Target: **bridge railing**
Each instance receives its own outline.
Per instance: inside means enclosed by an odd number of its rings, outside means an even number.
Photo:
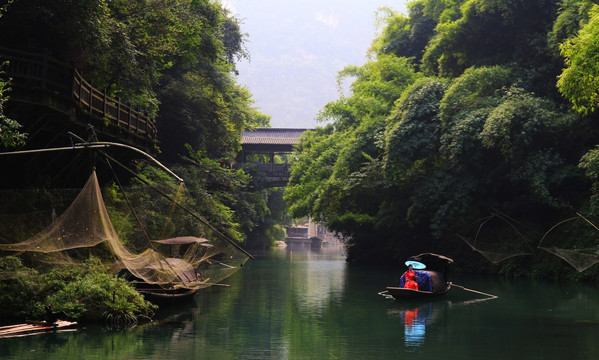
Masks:
[[[11,87],[13,91],[10,96],[16,99],[51,107],[69,114],[76,104],[96,119],[107,120],[108,124],[125,130],[129,133],[154,141],[157,137],[157,130],[154,120],[142,112],[119,100],[106,95],[106,93],[95,88],[74,68],[45,54],[36,54],[0,47],[0,62],[8,61],[8,65],[2,67],[3,71],[12,78]]]
[[[289,164],[277,164],[268,163],[264,164],[256,164],[256,168],[261,172],[270,176],[289,176],[289,170],[291,165]]]

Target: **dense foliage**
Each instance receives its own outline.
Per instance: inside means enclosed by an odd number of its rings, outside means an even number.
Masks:
[[[263,191],[248,191],[250,185],[240,172],[221,164],[232,164],[239,149],[242,129],[258,126],[269,126],[270,118],[253,107],[253,100],[249,91],[236,82],[236,61],[249,56],[244,46],[246,35],[241,31],[240,22],[216,1],[209,0],[143,1],[70,1],[60,0],[42,1],[0,1],[3,16],[0,20],[0,30],[4,34],[1,46],[37,53],[46,52],[53,57],[73,63],[96,88],[105,89],[109,95],[127,100],[156,117],[158,132],[159,159],[171,166],[177,164],[177,171],[193,186],[206,177],[198,175],[208,173],[214,176],[209,181],[197,184],[198,204],[209,198],[213,205],[202,207],[204,213],[214,211],[208,218],[217,219],[218,227],[234,233],[233,238],[242,241],[246,233],[264,222],[266,195]],[[2,126],[18,126],[3,119]],[[9,134],[8,129],[1,134]]]
[[[580,210],[597,219],[597,123],[596,119],[597,95],[596,27],[598,8],[587,0],[508,0],[417,0],[410,3],[408,17],[385,8],[379,12],[379,32],[370,49],[371,60],[361,67],[351,66],[340,72],[341,80],[352,78],[351,93],[329,104],[321,111],[320,118],[331,124],[304,136],[285,196],[294,217],[310,216],[348,237],[350,261],[399,261],[417,252],[437,251],[459,258],[479,259],[455,235],[477,220],[497,211],[507,214],[529,229],[526,233],[534,248],[545,231],[560,220]],[[528,263],[547,276],[557,271],[546,268],[557,264],[540,257]],[[514,260],[503,265],[504,270],[518,262]]]
[[[68,315],[70,320],[87,321],[94,321],[103,320],[116,326],[131,325],[153,316],[156,306],[149,303],[122,279],[113,274],[96,259],[90,259],[80,266],[73,265],[55,268],[48,272],[40,273],[36,270],[25,266],[18,257],[5,257],[0,260],[0,269],[3,279],[0,283],[0,313],[4,321],[11,319],[42,319],[45,314],[45,307],[49,306],[53,311],[58,310],[65,311]]]
[[[73,63],[96,88],[107,90],[108,95],[125,99],[157,117],[162,157],[171,162],[186,154],[185,144],[189,144],[196,150],[202,150],[205,156],[212,158],[234,158],[239,146],[239,133],[246,127],[257,124],[268,125],[269,118],[252,107],[253,100],[247,89],[236,83],[235,61],[248,56],[244,46],[245,34],[241,32],[239,21],[217,2],[209,0],[143,1],[75,1],[55,0],[47,1],[35,0],[26,2],[16,1],[2,2],[5,13],[0,22],[0,30],[4,34],[2,46],[38,53],[45,51],[53,57]]]
[[[277,230],[269,216],[267,191],[255,186],[247,173],[230,167],[239,151],[242,130],[258,126],[269,126],[270,118],[253,107],[253,99],[248,90],[236,82],[236,62],[249,56],[244,46],[246,38],[237,19],[216,0],[137,1],[79,0],[39,0],[17,1],[0,1],[0,46],[38,54],[46,53],[54,58],[73,64],[97,89],[105,89],[107,94],[130,103],[155,117],[159,136],[156,150],[160,159],[186,180],[186,190],[191,197],[186,204],[234,241],[245,242],[248,233],[259,229],[267,233]],[[68,304],[77,300],[64,292],[71,292],[86,304],[64,309],[84,317],[92,313],[83,305],[105,300],[93,298],[107,289],[88,290],[96,294],[86,294],[83,288],[92,283],[117,288],[121,284],[100,270],[87,276],[78,276],[74,282],[64,281],[61,289],[40,288],[36,293],[34,310],[26,313],[32,316],[38,315],[39,305],[44,302]],[[19,133],[19,124],[3,116],[2,106],[9,96],[5,82],[0,82],[0,146],[15,146],[23,143],[25,135]],[[176,186],[168,177],[152,168],[139,165],[139,170],[154,185]],[[123,233],[123,239],[127,239],[128,229],[135,226],[134,219],[115,213],[115,224]],[[157,199],[141,190],[134,194],[150,210]],[[115,185],[106,192],[114,205],[125,201]],[[103,309],[114,319],[126,309]],[[126,307],[128,294],[114,300]],[[56,291],[55,297],[43,299],[41,295]],[[23,278],[19,284],[26,286],[29,278]],[[20,290],[7,289],[7,295]],[[28,285],[37,286],[37,282],[32,280]],[[0,299],[0,304],[5,304],[7,299]],[[257,246],[265,245],[255,240]]]
[[[10,90],[6,82],[0,79],[0,148],[8,148],[23,144],[27,135],[20,132],[21,125],[17,122],[7,117],[4,113],[4,104],[7,100],[7,94]]]
[[[581,23],[581,27],[576,35],[566,39],[560,46],[561,52],[565,59],[567,66],[559,77],[558,86],[561,93],[574,104],[575,109],[586,114],[595,111],[599,103],[599,85],[598,80],[599,70],[597,66],[597,61],[599,61],[599,47],[596,40],[599,36],[599,5],[594,5],[588,12],[588,19]]]

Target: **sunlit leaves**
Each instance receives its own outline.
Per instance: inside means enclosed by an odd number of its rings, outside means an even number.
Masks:
[[[561,93],[572,103],[575,110],[585,114],[595,111],[599,104],[599,45],[597,39],[599,39],[599,5],[595,5],[591,10],[589,22],[581,28],[577,36],[563,43],[560,48],[565,60],[567,66],[563,71],[559,78],[557,85]]]
[[[292,217],[298,218],[310,215],[315,215],[313,210],[318,197],[322,193],[326,182],[332,174],[339,150],[342,145],[342,141],[343,137],[335,134],[331,134],[332,126],[314,133],[306,133],[302,138],[302,142],[298,150],[298,160],[292,164],[290,178],[288,186],[285,191],[284,199],[290,204],[289,210]]]
[[[351,86],[354,94],[359,96],[366,95],[388,102],[392,102],[400,96],[403,89],[412,83],[417,77],[413,68],[406,59],[390,55],[383,55],[378,57],[376,61],[372,61],[368,62],[353,73],[358,77]]]
[[[559,44],[576,35],[579,29],[588,22],[589,12],[595,2],[592,0],[563,0],[560,5],[559,13],[553,25],[552,31],[549,34],[549,47],[558,51]]]
[[[506,64],[514,62],[526,67],[538,61],[544,61],[543,50],[546,43],[546,35],[551,27],[557,1],[533,0],[528,1],[516,0],[503,1],[487,0],[468,0],[461,8],[461,18],[443,23],[437,27],[437,35],[430,41],[423,58],[423,64],[427,73],[453,77],[459,76],[465,69],[474,66],[484,66]],[[535,53],[535,58],[530,57],[530,53]]]
[[[373,41],[370,50],[373,54],[380,56],[384,54],[393,54],[399,57],[404,57],[408,58],[415,63],[419,62],[423,51],[429,39],[434,33],[434,29],[436,25],[436,20],[424,12],[422,2],[412,2],[410,5],[410,16],[407,17],[388,8],[380,8],[378,12],[377,26],[381,29],[380,33]]]

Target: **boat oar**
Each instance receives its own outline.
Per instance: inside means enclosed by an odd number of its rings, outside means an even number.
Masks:
[[[377,294],[382,296],[388,299],[393,299],[393,296],[388,293],[388,290],[383,290],[385,291],[378,292]]]
[[[462,289],[466,291],[472,292],[478,294],[489,297],[494,299],[499,297],[498,296],[486,293],[471,289],[465,287],[454,283],[450,283],[451,285]]]

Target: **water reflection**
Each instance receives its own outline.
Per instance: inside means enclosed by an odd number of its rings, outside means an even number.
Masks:
[[[392,302],[391,306],[387,311],[387,315],[391,318],[399,318],[403,326],[404,334],[404,343],[406,347],[419,347],[425,345],[427,328],[431,327],[443,313],[450,311],[454,308],[481,303],[497,299],[497,296],[472,290],[458,285],[451,295],[426,300],[418,299],[413,299],[395,300],[391,296],[380,293],[378,293]],[[461,291],[461,294],[455,294],[456,291]]]
[[[289,260],[289,266],[291,274],[290,279],[295,301],[298,305],[299,309],[307,313],[318,314],[322,313],[331,303],[337,303],[344,292],[345,276],[345,271],[346,263],[342,259],[343,254],[342,249],[334,248],[326,248],[316,251],[307,251],[288,248],[286,249],[276,249],[279,253],[284,252]]]
[[[400,318],[403,325],[404,331],[404,344],[409,347],[420,346],[424,344],[427,325],[431,324],[434,306],[432,302],[428,302],[417,306],[413,304],[404,305],[400,305],[396,308],[388,309],[387,314],[391,317],[395,317]]]
[[[209,359],[228,360],[251,359],[361,359],[408,358],[412,360],[443,359],[477,360],[484,356],[488,360],[519,359],[540,360],[568,358],[583,359],[599,359],[599,347],[595,344],[599,333],[599,288],[490,277],[479,278],[471,276],[455,279],[471,288],[498,295],[498,299],[488,301],[481,295],[455,288],[443,297],[409,302],[386,299],[376,294],[382,286],[397,280],[397,274],[382,269],[347,265],[343,258],[332,252],[300,252],[281,249],[257,258],[227,280],[228,287],[212,287],[199,292],[190,304],[177,304],[162,310],[155,322],[124,331],[110,331],[100,328],[80,328],[76,332],[3,340],[0,344],[0,358],[13,360],[94,359]]]
[[[430,321],[430,316],[432,305],[430,303],[426,306],[403,311],[402,316],[404,324],[404,341],[406,346],[419,346],[424,343],[426,326]]]

